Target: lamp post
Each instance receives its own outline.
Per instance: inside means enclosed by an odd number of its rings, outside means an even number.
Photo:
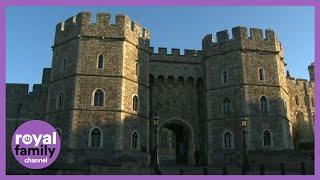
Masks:
[[[242,166],[243,170],[243,174],[246,174],[246,172],[248,169],[248,162],[247,151],[246,136],[246,129],[248,121],[247,114],[245,114],[241,121],[241,123],[243,131],[243,165]]]
[[[159,160],[159,156],[158,139],[158,128],[160,121],[160,117],[156,115],[152,118],[153,120],[153,124],[155,131],[155,145],[154,154],[155,152],[154,157],[155,157],[154,162],[154,169],[156,174],[159,174],[160,170]]]

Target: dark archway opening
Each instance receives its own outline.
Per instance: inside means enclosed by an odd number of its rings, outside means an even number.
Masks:
[[[191,164],[190,159],[190,150],[191,152],[190,143],[191,145],[190,136],[190,132],[189,128],[178,123],[168,123],[163,126],[160,130],[159,143],[160,146],[159,151],[160,163],[163,165],[171,165],[182,164],[186,165],[187,164]]]

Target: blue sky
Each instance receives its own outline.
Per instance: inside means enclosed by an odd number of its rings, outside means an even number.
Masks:
[[[109,12],[113,16],[118,13],[124,13],[130,16],[133,20],[137,21],[151,31],[151,45],[155,47],[162,47],[186,49],[201,49],[201,40],[207,34],[227,29],[231,32],[231,28],[237,26],[256,27],[264,29],[270,28],[274,30],[281,41],[285,51],[285,60],[292,76],[302,78],[309,79],[307,67],[314,59],[314,7],[11,7],[7,9],[6,24],[7,31],[6,42],[6,71],[6,81],[12,83],[27,83],[32,84],[41,82],[42,68],[51,66],[52,54],[51,47],[53,43],[56,24],[76,14],[81,11],[91,11],[94,19],[94,14],[98,12]]]

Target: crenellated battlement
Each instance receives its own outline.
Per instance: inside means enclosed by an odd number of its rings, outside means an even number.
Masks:
[[[202,41],[202,48],[206,57],[212,55],[225,53],[229,51],[240,50],[247,50],[270,51],[280,53],[282,50],[281,44],[278,40],[273,30],[269,29],[265,30],[263,34],[263,29],[254,28],[250,28],[249,33],[247,28],[239,26],[232,28],[232,37],[229,36],[228,30],[219,31],[215,35],[209,34],[204,37]]]
[[[29,91],[29,84],[12,83],[8,83],[6,84],[7,92],[9,92],[13,94],[18,95],[21,97],[26,97],[32,94],[36,94],[43,93],[47,87],[50,81],[50,78],[51,68],[43,68],[42,79],[42,83],[40,84],[33,84],[32,89],[33,90]]]
[[[313,88],[314,86],[314,82],[310,81],[306,80],[308,79],[295,78],[290,76],[291,77],[287,77],[288,86],[289,85],[290,85],[298,87],[300,86],[302,89],[305,85],[306,87],[307,88]]]
[[[168,53],[168,49],[164,47],[158,47],[158,53],[155,52],[153,47],[151,47],[152,53],[154,55],[171,56],[180,56],[193,57],[197,57],[202,55],[202,51],[201,50],[189,49],[184,49],[182,54],[182,51],[180,49],[176,48],[171,48],[171,53]]]
[[[12,83],[8,83],[6,84],[7,94],[11,94],[15,96],[24,97],[22,96],[27,96],[29,92],[29,84],[22,84]]]
[[[142,26],[138,23],[130,19],[127,15],[121,14],[117,14],[115,17],[115,23],[111,25],[111,15],[108,13],[97,13],[96,18],[96,22],[91,22],[91,12],[85,11],[81,12],[75,16],[69,18],[65,21],[61,22],[56,25],[56,34],[55,39],[54,46],[74,38],[83,36],[84,37],[92,37],[104,39],[111,38],[121,38],[126,39],[131,42],[141,46],[149,46],[150,36],[150,31]]]
[[[169,53],[167,48],[161,47],[158,48],[158,52],[155,52],[153,47],[151,47],[152,54],[150,60],[154,62],[156,61],[159,62],[159,61],[164,62],[169,62],[184,63],[194,63],[198,64],[201,63],[202,57],[202,51],[200,50],[190,49],[186,49],[182,50],[175,48],[171,48],[171,53]]]

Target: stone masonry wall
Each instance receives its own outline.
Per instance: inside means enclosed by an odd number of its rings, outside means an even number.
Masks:
[[[239,157],[235,152],[242,148],[241,121],[245,107],[244,92],[244,87],[240,85],[243,83],[243,76],[241,56],[241,52],[237,51],[233,51],[228,53],[209,57],[206,60],[206,90],[208,122],[208,153],[209,163],[223,162],[228,163],[227,159],[232,157],[236,162]],[[223,149],[223,134],[228,131],[231,132],[234,138],[234,148]],[[230,112],[226,113],[223,112],[223,101],[226,97],[230,100]],[[228,80],[225,84],[223,81],[223,71],[226,71],[228,75]]]
[[[293,142],[295,147],[298,148],[301,143],[313,142],[314,134],[313,135],[314,117],[314,82],[300,79],[296,80],[289,76],[287,78],[287,83],[289,91],[290,99],[289,101],[290,105],[289,119],[291,120],[292,124]],[[296,96],[298,99],[298,104],[296,103]],[[301,112],[301,116],[299,115]]]
[[[111,24],[111,15],[107,13],[98,13],[92,22],[90,12],[82,12],[57,25],[53,48],[52,69],[44,68],[42,84],[33,85],[33,92],[28,92],[28,84],[7,84],[7,120],[38,119],[45,119],[60,129],[63,149],[58,162],[65,163],[112,163],[116,161],[134,160],[140,165],[148,165],[151,159],[153,131],[150,117],[156,114],[160,117],[160,127],[171,121],[189,128],[189,142],[193,141],[189,149],[189,163],[193,163],[193,152],[200,149],[204,163],[207,159],[209,164],[241,164],[241,151],[243,147],[243,131],[240,121],[248,114],[247,143],[249,151],[267,151],[291,149],[299,144],[313,141],[314,111],[314,65],[309,65],[310,80],[297,80],[285,75],[285,65],[282,46],[274,32],[269,29],[265,31],[255,28],[236,27],[232,29],[232,38],[226,30],[205,36],[202,41],[202,50],[190,50],[171,49],[170,54],[166,48],[159,48],[157,54],[150,45],[150,31],[124,14],[115,15],[115,23]],[[102,147],[89,147],[89,133],[94,126],[102,130]],[[100,107],[93,106],[94,91],[98,89],[104,90],[104,104]],[[272,147],[263,147],[263,130],[269,130],[272,135]],[[233,136],[233,146],[225,149],[223,136],[228,130]],[[266,95],[268,107],[266,113],[259,110],[259,98]],[[133,132],[138,132],[139,147],[135,150],[131,147]],[[223,112],[223,101],[227,97],[230,101],[230,113]],[[57,107],[58,94],[64,92],[64,107]],[[138,96],[138,111],[133,110],[133,96]],[[101,54],[104,59],[103,69],[98,69],[98,58]],[[264,80],[259,80],[259,68],[263,68]],[[223,71],[227,72],[227,82],[223,83]],[[299,100],[299,106],[296,102],[296,95]],[[18,106],[22,106],[19,113]],[[14,126],[11,122],[10,127]]]

